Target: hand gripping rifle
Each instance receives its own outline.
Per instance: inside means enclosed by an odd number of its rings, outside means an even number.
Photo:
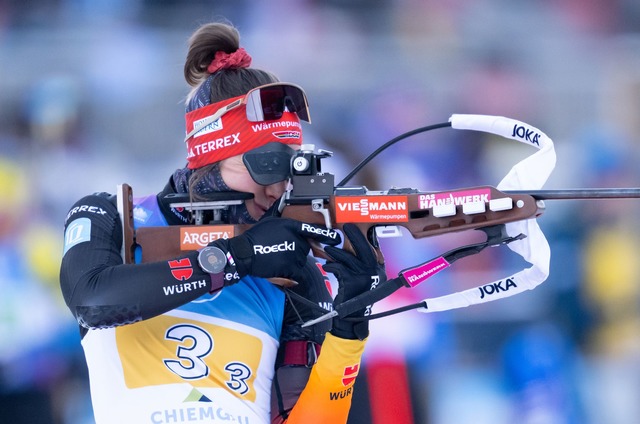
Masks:
[[[448,310],[508,297],[534,288],[547,278],[549,272],[550,248],[536,221],[545,209],[544,199],[640,198],[640,189],[603,189],[541,190],[554,167],[556,158],[552,141],[543,132],[525,123],[504,117],[480,115],[452,115],[448,122],[420,128],[401,135],[386,143],[371,154],[336,186],[332,174],[322,172],[321,161],[333,154],[325,150],[317,150],[311,145],[303,145],[291,161],[291,187],[281,198],[279,209],[282,216],[339,229],[346,223],[355,223],[366,236],[382,264],[383,258],[376,237],[400,236],[399,226],[405,228],[416,239],[453,232],[480,230],[487,236],[484,242],[460,247],[400,272],[398,276],[359,296],[334,307],[332,311],[322,309],[323,315],[303,325],[307,326],[334,316],[348,317],[352,313],[385,298],[402,287],[414,287],[453,264],[457,260],[480,252],[490,246],[507,245],[533,266],[506,278],[470,289],[366,317],[372,319],[412,309],[428,312]],[[383,150],[401,140],[415,134],[446,127],[492,133],[537,148],[536,152],[515,165],[497,186],[482,186],[434,192],[422,191],[412,188],[395,188],[384,191],[372,191],[363,186],[355,187],[345,185],[358,171]],[[197,225],[133,228],[133,199],[131,187],[122,183],[118,193],[118,205],[123,224],[124,239],[123,258],[126,263],[134,263],[134,250],[139,247],[141,254],[140,263],[174,258],[185,251],[202,248],[215,239],[232,237],[245,231],[249,226],[224,224],[221,220],[222,212],[231,205],[240,203],[251,196],[245,193],[222,193],[203,202],[190,202],[187,195],[172,195],[175,199],[171,207],[191,209]],[[314,256],[327,259],[324,252],[318,245],[313,247]],[[204,211],[213,211],[212,223],[204,223]],[[282,279],[273,279],[274,283],[283,285]]]

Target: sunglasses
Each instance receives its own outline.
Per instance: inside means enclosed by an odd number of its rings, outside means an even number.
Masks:
[[[185,142],[194,135],[215,121],[228,112],[241,106],[246,104],[246,117],[248,121],[253,122],[276,120],[280,119],[285,111],[296,113],[300,119],[310,123],[310,119],[308,103],[306,95],[303,89],[299,86],[294,84],[277,82],[257,87],[252,89],[243,97],[217,110],[214,114],[202,121],[198,127],[193,129],[185,138]]]

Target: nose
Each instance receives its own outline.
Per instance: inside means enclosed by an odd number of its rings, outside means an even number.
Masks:
[[[269,185],[265,187],[265,193],[271,203],[272,203],[279,199],[286,190],[287,182],[286,180],[280,182]]]

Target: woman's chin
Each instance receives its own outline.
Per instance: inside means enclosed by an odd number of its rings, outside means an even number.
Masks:
[[[261,219],[264,216],[265,212],[264,210],[256,208],[248,208],[248,211],[250,215],[253,219],[257,221]]]

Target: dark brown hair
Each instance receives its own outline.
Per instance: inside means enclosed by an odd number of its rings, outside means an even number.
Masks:
[[[234,68],[222,69],[212,74],[208,73],[207,68],[214,58],[217,51],[223,51],[227,53],[234,53],[240,46],[240,37],[236,28],[228,24],[222,23],[209,23],[203,25],[194,32],[189,40],[189,47],[184,67],[184,74],[186,82],[195,89],[189,97],[190,99],[194,91],[208,78],[212,75],[210,98],[210,102],[214,103],[244,94],[255,87],[278,81],[277,77],[269,72],[254,68]]]
[[[210,103],[214,103],[244,94],[253,88],[263,85],[279,81],[275,75],[266,71],[254,68],[230,68],[222,69],[212,74],[207,71],[208,66],[214,58],[217,51],[223,51],[231,54],[240,48],[240,37],[236,28],[229,24],[217,22],[205,24],[198,28],[189,39],[189,47],[184,67],[184,74],[186,82],[193,88],[188,97],[187,102],[192,98],[206,80],[210,78]],[[194,171],[189,180],[189,190],[193,200],[202,200],[193,188],[211,171],[212,163]]]

